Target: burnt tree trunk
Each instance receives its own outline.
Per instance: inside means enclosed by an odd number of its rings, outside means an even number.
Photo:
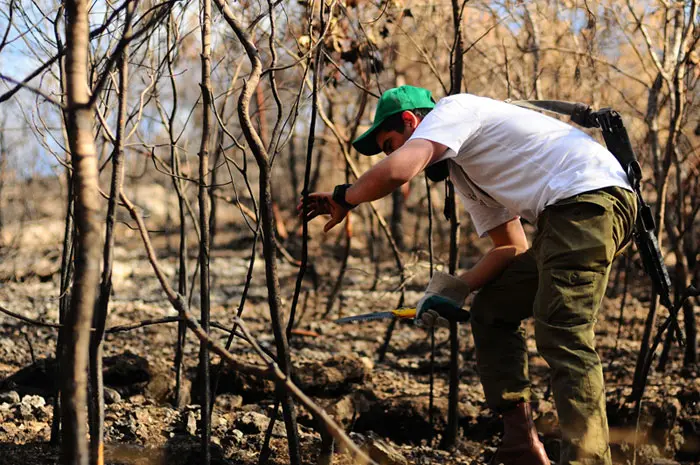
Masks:
[[[65,317],[68,312],[70,304],[70,293],[69,289],[73,273],[73,259],[75,240],[74,207],[73,184],[71,170],[66,170],[67,188],[67,200],[64,233],[61,262],[60,280],[59,319],[59,323],[61,327],[58,332],[55,357],[57,362],[56,369],[56,373],[61,373],[61,361],[65,338]],[[60,445],[61,403],[60,387],[58,387],[54,397],[53,406],[54,416],[53,414],[52,423],[50,443],[55,446]]]
[[[123,169],[124,145],[127,105],[128,65],[129,49],[127,44],[122,51],[119,63],[119,84],[117,128],[112,157],[112,173],[106,221],[105,241],[103,251],[103,267],[98,301],[93,319],[93,325],[95,329],[91,336],[89,357],[91,394],[89,402],[90,444],[90,463],[100,465],[104,464],[104,410],[103,349],[103,343],[110,296],[112,289],[112,274],[115,236],[114,232],[117,201],[124,177]],[[131,33],[131,22],[133,15],[135,3],[130,1],[127,8],[124,30],[124,37],[128,37]]]
[[[4,221],[2,202],[2,195],[5,179],[5,174],[6,168],[5,168],[7,156],[7,142],[5,136],[5,123],[8,117],[4,116],[0,125],[0,248],[4,247],[3,246],[2,233]]]
[[[175,82],[174,63],[174,47],[169,44],[177,44],[177,28],[174,22],[174,16],[171,11],[170,18],[166,25],[167,42],[169,46],[167,60],[169,79],[172,95],[172,109],[167,119],[170,153],[170,165],[173,185],[178,198],[179,230],[178,269],[178,295],[187,296],[188,261],[187,252],[187,208],[180,166],[180,155],[177,147],[175,125],[178,109],[178,90]],[[174,401],[174,406],[179,409],[185,406],[185,396],[183,384],[184,372],[183,367],[184,349],[186,338],[186,325],[185,321],[178,321],[178,333],[175,350],[174,367],[176,381]]]
[[[450,322],[450,364],[448,410],[448,422],[440,447],[447,449],[456,447],[458,432],[458,402],[459,380],[459,343],[458,326],[457,322]],[[453,46],[451,52],[451,65],[450,69],[451,81],[450,94],[458,94],[461,90],[463,75],[463,41],[461,30],[462,9],[458,0],[452,0],[452,5],[454,36]],[[449,202],[450,228],[449,268],[450,274],[455,274],[459,261],[459,219],[456,205],[454,184],[448,179],[447,184]]]
[[[71,284],[74,270],[73,259],[75,248],[75,234],[74,208],[75,202],[72,170],[66,168],[67,199],[62,250],[60,277],[59,320],[61,327],[58,332],[55,355],[56,362],[56,373],[61,373],[61,361],[65,337],[65,318],[70,305],[70,293],[69,289]],[[54,399],[52,404],[54,414],[52,420],[50,444],[57,447],[60,443],[61,415],[61,399],[60,386],[56,386]],[[66,146],[68,145],[67,122],[68,116],[65,109],[67,89],[65,66],[65,59],[60,59],[58,68],[59,80],[62,90],[61,103],[65,106],[61,114],[62,119],[63,139]],[[64,10],[61,6],[56,15],[56,21],[55,36],[58,52],[64,54],[65,50],[58,26],[59,19],[64,17]],[[67,167],[71,165],[70,152],[66,156]]]
[[[75,278],[72,291],[70,308],[66,316],[65,346],[63,352],[61,380],[61,405],[62,431],[61,460],[63,464],[88,465],[88,447],[86,429],[87,380],[88,354],[91,325],[99,279],[100,230],[98,217],[99,201],[97,157],[92,129],[93,123],[87,74],[89,36],[88,19],[89,3],[85,0],[66,0],[66,33],[67,131],[74,172],[73,178],[76,198],[75,203],[75,217],[77,233],[75,260]]]
[[[259,162],[260,174],[260,207],[263,242],[263,253],[265,260],[265,269],[268,292],[268,300],[273,331],[277,348],[277,359],[281,370],[288,378],[291,373],[291,361],[287,338],[283,326],[280,308],[281,308],[279,282],[277,270],[276,255],[277,248],[274,233],[274,218],[272,210],[272,198],[270,186],[271,178],[271,170],[269,164]],[[300,464],[300,446],[297,431],[296,413],[293,401],[289,393],[280,388],[278,392],[283,408],[283,414],[288,435],[290,459],[292,464]]]
[[[405,206],[405,201],[402,189],[397,189],[392,192],[392,210],[390,226],[391,224],[391,233],[395,240],[397,247],[401,250],[405,249],[403,221],[403,214]]]
[[[209,140],[211,129],[211,114],[212,96],[211,73],[211,0],[203,0],[201,4],[202,70],[201,78],[202,104],[202,135],[199,156],[199,218],[201,235],[200,240],[199,260],[200,268],[200,307],[202,328],[208,335],[209,331],[210,309],[210,271],[209,267],[210,235],[210,229],[209,217],[211,205],[207,183],[207,178],[209,167]],[[199,365],[201,385],[200,403],[201,407],[201,418],[200,422],[202,446],[202,464],[207,465],[211,462],[209,442],[211,438],[210,421],[211,414],[209,350],[208,345],[203,340],[200,344],[200,356]]]

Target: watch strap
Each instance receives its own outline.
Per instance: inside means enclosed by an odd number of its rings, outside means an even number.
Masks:
[[[345,197],[347,189],[352,185],[350,184],[343,184],[335,186],[332,195],[332,200],[344,208],[350,210],[357,206],[346,201]]]

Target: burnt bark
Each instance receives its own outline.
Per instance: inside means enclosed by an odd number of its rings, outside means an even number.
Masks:
[[[405,207],[405,202],[403,193],[401,189],[397,189],[392,192],[392,211],[390,223],[391,229],[391,233],[395,240],[398,248],[403,251],[405,247],[403,221],[403,215]]]
[[[210,327],[210,227],[209,218],[211,206],[207,184],[207,179],[209,168],[209,140],[211,132],[211,117],[212,95],[211,72],[211,0],[203,0],[201,4],[201,28],[202,48],[201,61],[202,65],[201,78],[202,104],[202,134],[199,155],[199,212],[200,234],[199,257],[200,279],[200,314],[202,329],[208,336]],[[211,429],[211,394],[209,348],[205,341],[200,342],[199,367],[201,386],[200,404],[201,408],[201,417],[200,422],[202,449],[202,464],[209,465],[211,458],[210,451]]]
[[[172,95],[172,110],[167,119],[170,151],[170,165],[173,185],[178,198],[179,230],[178,265],[178,293],[183,296],[187,294],[188,263],[187,248],[187,206],[181,177],[180,156],[176,144],[177,139],[174,126],[178,109],[178,92],[174,77],[174,58],[173,48],[170,48],[167,58],[168,72]],[[182,381],[184,377],[183,362],[186,337],[186,324],[181,319],[178,323],[178,333],[175,352],[174,367],[176,381],[174,403],[175,407],[180,408],[184,407],[185,401]],[[170,20],[167,25],[167,44],[177,43],[177,30],[174,24],[174,16],[171,12]]]
[[[112,273],[114,254],[116,207],[124,176],[123,167],[125,131],[126,126],[129,46],[127,44],[122,51],[119,66],[119,83],[117,129],[112,156],[112,172],[106,219],[106,227],[103,254],[103,267],[98,299],[93,318],[93,326],[95,330],[91,335],[89,358],[90,385],[89,414],[90,438],[90,463],[101,465],[104,463],[104,420],[105,410],[103,367],[103,345],[110,295],[112,291]],[[124,37],[131,35],[131,22],[136,4],[131,1],[127,9],[124,30]]]
[[[448,422],[440,446],[443,448],[448,449],[456,446],[458,433],[458,409],[459,375],[460,366],[459,361],[459,344],[458,323],[450,321],[450,364],[448,410]],[[463,42],[461,25],[464,3],[460,6],[458,0],[452,0],[452,7],[453,25],[455,38],[452,53],[450,74],[451,78],[451,87],[450,94],[455,94],[461,92],[463,77]],[[446,185],[449,202],[445,210],[449,212],[450,222],[449,273],[455,275],[459,260],[459,219],[456,204],[454,184],[448,179]]]
[[[75,261],[75,278],[72,291],[70,308],[66,316],[65,347],[63,352],[61,386],[62,403],[61,407],[62,429],[61,460],[63,464],[88,464],[88,447],[86,430],[87,376],[90,330],[99,280],[99,262],[100,232],[98,216],[99,202],[97,157],[92,129],[92,113],[89,105],[90,97],[87,74],[88,46],[88,15],[89,3],[85,0],[67,0],[66,5],[66,33],[67,131],[74,171],[73,178],[76,198],[75,215],[77,234]]]

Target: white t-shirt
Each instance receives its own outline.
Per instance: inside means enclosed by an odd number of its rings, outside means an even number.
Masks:
[[[583,192],[613,186],[631,189],[622,167],[608,150],[582,131],[570,125],[540,113],[500,101],[468,94],[459,94],[441,99],[434,108],[421,122],[412,134],[411,139],[426,139],[449,147],[437,161],[448,159],[450,177],[472,219],[478,233],[481,237],[488,231],[516,217],[521,217],[534,224],[538,216],[548,205]]]

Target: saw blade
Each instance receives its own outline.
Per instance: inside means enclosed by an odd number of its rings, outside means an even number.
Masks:
[[[394,313],[390,311],[386,311],[382,312],[377,312],[353,316],[345,317],[335,320],[336,323],[340,324],[347,323],[355,321],[367,321],[391,318],[395,317]]]

